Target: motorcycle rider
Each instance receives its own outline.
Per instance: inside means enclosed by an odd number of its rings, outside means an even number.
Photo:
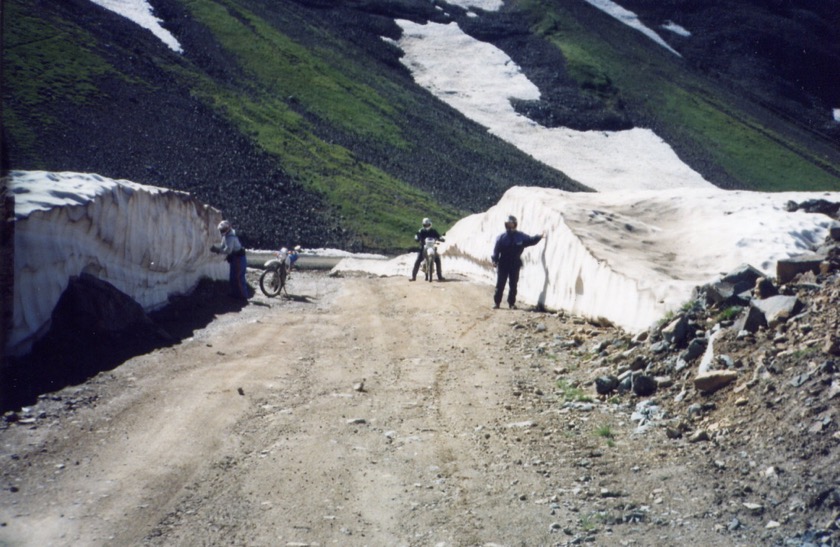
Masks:
[[[247,300],[250,292],[247,284],[245,275],[247,266],[246,252],[229,221],[223,220],[218,224],[218,229],[222,237],[220,244],[211,246],[210,250],[215,253],[226,255],[226,261],[230,264],[229,274],[229,279],[231,292],[231,296],[236,299]]]
[[[428,218],[424,218],[422,222],[422,228],[418,230],[414,237],[419,243],[419,248],[417,258],[413,267],[412,275],[409,281],[415,281],[417,274],[424,259],[424,246],[426,238],[433,238],[437,241],[444,241],[444,238],[432,226],[432,221]],[[440,282],[446,280],[442,275],[441,261],[440,256],[436,254],[435,259],[435,264],[437,272],[437,277]]]

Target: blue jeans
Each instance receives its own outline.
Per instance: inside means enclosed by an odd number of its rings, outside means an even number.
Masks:
[[[229,274],[229,279],[231,296],[242,299],[248,299],[250,295],[246,280],[247,257],[244,254],[240,256],[229,256],[228,261],[230,265]]]

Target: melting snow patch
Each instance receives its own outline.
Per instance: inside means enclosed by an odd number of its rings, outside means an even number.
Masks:
[[[586,2],[597,8],[623,23],[639,31],[660,45],[674,54],[681,57],[681,55],[669,45],[655,32],[646,26],[641,22],[636,14],[609,0],[586,0]]]
[[[688,37],[692,36],[688,30],[681,26],[671,21],[667,21],[662,27],[664,29],[672,32],[681,36]]]
[[[128,19],[142,27],[148,29],[166,45],[175,52],[182,53],[183,51],[181,46],[177,39],[167,30],[160,25],[162,21],[153,15],[152,9],[147,0],[91,0],[96,4],[122,16]]]
[[[639,128],[618,132],[595,131],[577,131],[566,128],[546,128],[517,113],[510,102],[514,98],[529,101],[540,100],[540,91],[522,72],[508,55],[491,44],[479,41],[464,33],[456,23],[444,24],[429,23],[424,25],[405,20],[396,20],[404,31],[397,45],[406,53],[401,60],[411,71],[415,81],[467,117],[487,128],[490,132],[547,165],[563,172],[580,183],[598,191],[636,189],[662,189],[678,187],[713,187],[710,183],[680,160],[671,147],[651,130]]]
[[[458,6],[466,9],[469,8],[477,8],[486,11],[496,11],[501,8],[503,4],[503,0],[449,0],[447,4]]]

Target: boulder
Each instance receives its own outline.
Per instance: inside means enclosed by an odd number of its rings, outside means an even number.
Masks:
[[[790,318],[800,313],[805,306],[797,297],[793,296],[778,295],[767,299],[754,301],[751,305],[751,308],[755,308],[762,312],[768,327],[773,328]]]
[[[712,393],[728,385],[737,379],[738,374],[734,371],[722,370],[714,370],[699,374],[695,377],[694,382],[695,388],[700,391],[708,393]]]
[[[689,327],[689,321],[687,315],[680,315],[669,324],[661,330],[663,340],[672,345],[679,347],[685,347],[688,341]]]
[[[764,327],[774,328],[781,323],[801,312],[804,306],[800,300],[794,296],[777,295],[766,299],[753,301],[745,314],[741,316],[736,324],[736,328],[739,332],[744,331],[755,333],[759,328]]]
[[[807,272],[820,273],[820,264],[827,258],[823,255],[810,253],[779,260],[776,267],[776,276],[780,284],[786,284],[793,280],[797,275]]]
[[[596,391],[599,395],[607,395],[613,392],[619,386],[619,380],[617,377],[610,375],[604,375],[596,378],[594,382]]]
[[[777,289],[770,279],[763,277],[757,280],[753,293],[757,299],[765,299],[779,294]]]
[[[763,312],[759,309],[753,306],[750,306],[745,313],[740,316],[735,325],[735,328],[737,332],[745,331],[753,334],[763,327],[767,327],[767,322]]]
[[[632,389],[635,395],[642,397],[653,395],[656,392],[657,384],[654,378],[648,375],[642,374],[634,374],[632,377]]]
[[[706,306],[717,306],[723,308],[733,306],[746,306],[749,302],[751,294],[747,291],[736,292],[736,285],[728,282],[718,281],[707,285],[704,287]]]
[[[761,277],[765,277],[763,273],[749,264],[744,264],[725,275],[720,281],[726,283],[733,285],[734,293],[739,294],[749,291],[754,287],[757,280]]]
[[[690,362],[703,355],[709,342],[704,338],[693,338],[687,348],[680,356],[685,362]]]

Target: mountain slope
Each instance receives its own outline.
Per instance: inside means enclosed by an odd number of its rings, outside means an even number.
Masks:
[[[221,210],[239,227],[247,246],[266,248],[294,244],[394,251],[409,246],[419,218],[430,215],[442,229],[466,214],[488,208],[512,185],[531,185],[574,190],[587,189],[503,142],[418,87],[400,61],[401,51],[381,37],[399,38],[395,18],[458,24],[467,32],[504,50],[542,90],[542,101],[515,106],[541,124],[610,130],[639,126],[654,128],[691,167],[721,186],[761,189],[837,189],[840,152],[834,134],[793,123],[766,106],[775,95],[758,100],[714,80],[702,67],[701,45],[684,61],[585,3],[509,1],[501,12],[472,16],[461,8],[416,0],[297,1],[239,0],[152,0],[155,13],[183,46],[183,54],[174,53],[148,31],[89,1],[7,0],[5,7],[4,58],[4,142],[9,168],[86,171],[189,191]]]

